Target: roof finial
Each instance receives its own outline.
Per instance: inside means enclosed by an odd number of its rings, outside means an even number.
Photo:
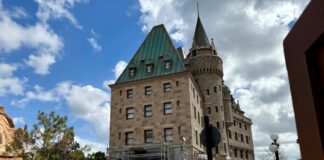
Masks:
[[[199,16],[199,2],[197,0],[197,6],[198,18]]]

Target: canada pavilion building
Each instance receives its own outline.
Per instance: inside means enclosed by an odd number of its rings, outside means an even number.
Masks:
[[[198,17],[191,49],[185,58],[181,48],[176,49],[163,25],[154,26],[114,85],[110,85],[112,94],[111,109],[109,147],[109,159],[131,159],[156,160],[160,159],[177,160],[189,160],[204,159],[207,150],[201,144],[199,136],[204,126],[203,117],[208,115],[211,124],[219,129],[221,136],[221,141],[213,150],[213,157],[217,160],[224,160],[226,156],[230,156],[232,160],[254,160],[254,153],[251,126],[252,121],[244,115],[238,102],[234,100],[229,88],[224,84],[222,60],[218,55],[213,41],[209,41],[206,34],[199,16]]]

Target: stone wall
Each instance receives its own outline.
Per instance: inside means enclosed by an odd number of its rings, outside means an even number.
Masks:
[[[198,112],[201,117],[202,115],[201,102],[201,96],[200,96],[189,72],[185,72],[176,74],[164,76],[143,80],[114,85],[111,86],[112,92],[110,127],[110,142],[109,146],[111,154],[115,151],[129,149],[145,144],[144,135],[144,130],[153,130],[153,143],[162,143],[164,140],[164,128],[173,128],[173,145],[181,144],[180,138],[182,136],[186,138],[186,143],[190,150],[190,154],[198,153],[203,151],[199,141],[196,144],[196,130],[199,134],[202,129],[201,121],[198,117]],[[126,132],[133,132],[134,142],[130,145],[126,145]],[[148,117],[144,116],[144,105],[152,105],[152,116]],[[164,103],[171,102],[172,106],[172,114],[164,114]],[[134,110],[134,117],[131,119],[126,119],[126,109],[133,106]],[[164,92],[164,83],[171,83],[171,92]],[[151,86],[152,92],[150,95],[145,95],[145,87]],[[133,93],[131,98],[127,98],[127,90],[129,90],[132,89]],[[195,96],[193,96],[193,90],[196,90]],[[195,116],[195,109],[196,111],[196,119]]]

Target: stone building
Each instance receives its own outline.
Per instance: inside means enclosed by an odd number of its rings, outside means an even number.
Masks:
[[[252,121],[245,116],[238,102],[233,97],[228,87],[224,84],[222,60],[218,55],[213,41],[208,39],[199,16],[198,17],[191,49],[185,58],[182,48],[175,48],[164,26],[160,25],[153,27],[148,35],[115,83],[110,85],[112,98],[111,103],[111,109],[109,147],[109,155],[111,159],[197,159],[204,157],[206,150],[202,145],[199,137],[203,127],[203,117],[208,115],[211,124],[218,128],[221,134],[221,142],[213,150],[214,159],[224,159],[227,155],[235,159],[240,159],[254,160],[254,154],[251,127]]]
[[[16,159],[14,155],[11,154],[6,151],[6,146],[12,142],[13,140],[14,134],[16,129],[15,128],[12,118],[5,113],[4,111],[4,107],[0,105],[0,159]]]

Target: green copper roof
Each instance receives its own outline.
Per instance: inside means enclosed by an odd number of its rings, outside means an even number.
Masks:
[[[186,68],[182,60],[172,42],[170,37],[165,28],[164,25],[159,25],[152,28],[152,29],[131,60],[120,76],[117,80],[115,84],[122,83],[130,81],[145,79],[153,77],[171,74],[186,71]],[[151,73],[147,72],[147,66],[149,65],[153,66],[153,69]],[[166,69],[166,62],[171,62],[171,66],[170,69]],[[131,69],[135,69],[133,77],[131,74]]]
[[[193,45],[195,45],[199,47],[210,47],[210,44],[207,36],[201,21],[199,15],[197,21],[197,22],[194,35],[194,39],[192,40],[194,40]]]

